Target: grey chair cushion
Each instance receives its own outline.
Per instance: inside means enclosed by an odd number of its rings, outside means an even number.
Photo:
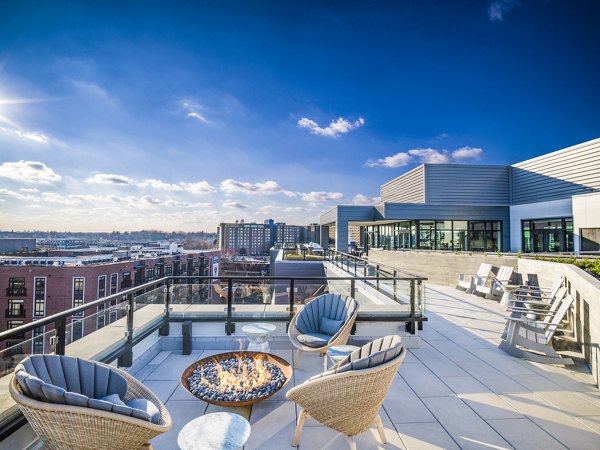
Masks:
[[[400,336],[396,335],[389,335],[371,342],[358,349],[341,361],[333,373],[341,373],[353,370],[360,370],[375,367],[390,361],[397,357],[403,350],[402,342]]]
[[[67,392],[69,391],[65,392],[65,398],[66,404],[74,406],[85,407],[89,406],[88,405],[89,398],[86,396],[78,393],[72,392]]]
[[[341,321],[344,323],[352,316],[358,306],[357,302],[353,299],[349,297],[344,298],[337,294],[324,294],[314,299],[305,305],[303,309],[296,315],[295,322],[296,327],[302,334],[317,333],[321,333],[321,322],[323,317],[336,321]]]
[[[145,420],[151,421],[153,423],[158,424],[160,417],[160,412],[158,408],[153,403],[146,399],[139,398],[137,399],[133,399],[126,402],[125,401],[126,405],[132,408],[131,416]]]
[[[344,320],[336,320],[330,319],[325,316],[321,318],[320,329],[320,333],[329,335],[333,336],[340,330],[344,323]]]
[[[48,383],[44,383],[41,387],[45,397],[49,403],[66,404],[65,392],[66,393],[65,389]]]
[[[302,334],[297,337],[298,341],[306,346],[315,348],[322,347],[326,346],[330,340],[333,336],[325,334],[319,333],[308,333]]]
[[[48,401],[58,403],[67,403],[79,406],[84,402],[83,398],[70,396],[71,403],[58,391],[54,390],[50,387],[46,387],[46,395],[42,389],[42,384],[47,384],[61,389],[67,392],[81,395],[86,398],[86,407],[88,398],[94,398],[99,399],[107,395],[116,394],[123,398],[127,391],[127,383],[124,377],[111,369],[91,361],[71,357],[55,355],[31,355],[15,367],[15,375],[19,384],[26,395],[41,401]]]
[[[88,407],[105,411],[112,411],[113,403],[104,400],[91,398],[88,401]]]

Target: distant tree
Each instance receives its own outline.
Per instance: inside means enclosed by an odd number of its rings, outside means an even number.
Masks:
[[[240,256],[244,256],[247,255],[247,251],[246,248],[243,247],[239,249],[239,254]]]

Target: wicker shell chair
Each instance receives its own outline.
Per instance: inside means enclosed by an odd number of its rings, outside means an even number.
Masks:
[[[288,331],[288,335],[293,346],[297,348],[297,356],[294,361],[294,367],[298,366],[301,356],[301,352],[318,352],[322,355],[326,354],[328,348],[337,345],[342,345],[346,343],[358,313],[359,306],[356,300],[350,297],[343,297],[338,294],[327,293],[314,298],[305,305],[295,316],[291,322]],[[302,338],[308,338],[313,341],[307,344],[307,339]]]
[[[357,449],[353,437],[368,430],[375,423],[383,444],[387,442],[379,411],[398,368],[405,358],[406,350],[402,345],[400,337],[393,335],[376,340],[366,345],[335,365],[330,370],[311,378],[302,384],[293,388],[287,393],[287,397],[300,405],[303,409],[300,414],[292,446],[298,446],[305,419],[311,418],[345,435],[352,450]]]
[[[172,419],[164,404],[145,386],[126,372],[115,367],[94,361],[95,365],[107,368],[122,376],[127,384],[124,400],[145,399],[153,403],[158,409],[160,414],[156,423],[118,413],[87,407],[45,402],[31,398],[24,393],[15,376],[10,381],[9,392],[34,430],[49,450],[74,449],[78,450],[99,449],[131,450],[151,447],[146,445],[150,439],[170,430],[172,426]]]

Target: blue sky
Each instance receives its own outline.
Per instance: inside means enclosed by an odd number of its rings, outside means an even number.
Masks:
[[[273,219],[299,224],[317,221],[319,215],[337,204],[371,204],[377,201],[380,185],[423,162],[510,164],[600,136],[599,1],[482,0],[461,2],[329,1],[109,2],[0,2],[0,229],[95,231],[149,229],[214,231],[219,221]]]

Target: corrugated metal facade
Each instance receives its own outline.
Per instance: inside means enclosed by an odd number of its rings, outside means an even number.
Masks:
[[[512,204],[521,204],[563,199],[569,198],[573,195],[600,191],[600,138],[591,141],[545,155],[516,164],[511,167],[512,187]]]
[[[381,201],[385,203],[425,203],[425,183],[424,166],[422,165],[382,185],[380,190],[381,196]]]
[[[510,205],[510,168],[506,166],[475,165],[439,164],[425,164],[425,191],[427,204],[456,204],[479,205]]]

